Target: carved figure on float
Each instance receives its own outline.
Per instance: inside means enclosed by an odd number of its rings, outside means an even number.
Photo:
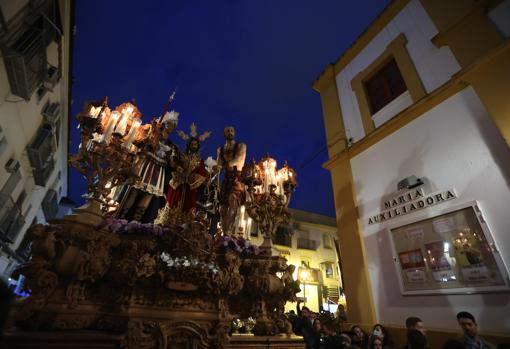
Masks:
[[[170,173],[175,166],[175,162],[178,155],[178,148],[167,138],[177,125],[179,113],[173,111],[167,112],[176,93],[173,93],[162,116],[143,126],[139,129],[138,136],[134,143],[140,147],[135,164],[138,180],[131,186],[125,187],[117,191],[117,200],[120,204],[116,216],[129,220],[136,220],[145,223],[152,222],[157,216],[158,210],[165,205],[165,195],[168,189]]]
[[[244,202],[245,198],[244,191],[244,186],[240,179],[240,174],[245,162],[246,154],[246,144],[236,142],[235,137],[235,128],[231,126],[224,127],[224,136],[226,141],[224,145],[218,148],[217,155],[217,171],[223,170],[223,179],[219,196],[220,206],[221,226],[224,235],[235,235],[234,226],[236,216],[240,207]]]
[[[187,142],[185,151],[180,153],[175,162],[175,170],[172,174],[172,178],[169,183],[169,187],[166,196],[166,203],[165,208],[161,209],[155,222],[156,224],[181,223],[185,221],[190,221],[196,210],[200,187],[209,180],[209,174],[206,169],[204,161],[200,156],[200,151],[201,143],[210,136],[211,132],[207,131],[198,137],[196,126],[193,122],[190,128],[190,136],[182,131],[178,132],[179,136]]]

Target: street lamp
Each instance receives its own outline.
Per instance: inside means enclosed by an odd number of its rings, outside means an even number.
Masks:
[[[309,270],[307,269],[301,269],[300,274],[300,279],[303,283],[303,291],[304,305],[306,305],[306,280],[308,279],[309,275]]]

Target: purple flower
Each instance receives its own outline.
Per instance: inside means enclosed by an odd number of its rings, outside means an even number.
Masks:
[[[247,242],[244,238],[240,238],[238,239],[237,240],[237,245],[242,249],[246,248],[249,243],[250,242]]]

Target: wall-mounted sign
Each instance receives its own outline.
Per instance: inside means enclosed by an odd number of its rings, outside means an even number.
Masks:
[[[451,189],[444,191],[426,195],[422,188],[409,191],[384,202],[384,210],[376,215],[369,217],[368,222],[369,225],[379,223],[408,214],[421,209],[430,207],[456,198],[457,197],[454,189]]]
[[[477,203],[473,202],[456,207],[450,207],[435,214],[431,217],[427,214],[424,219],[409,222],[388,229],[392,243],[394,260],[403,295],[427,294],[464,293],[498,291],[509,291],[509,284],[508,273],[488,226]]]

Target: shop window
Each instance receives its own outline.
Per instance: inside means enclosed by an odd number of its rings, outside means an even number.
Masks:
[[[364,83],[365,88],[369,102],[372,115],[376,113],[407,90],[407,88],[401,73],[395,60],[393,58],[387,63],[371,77],[367,80]]]

